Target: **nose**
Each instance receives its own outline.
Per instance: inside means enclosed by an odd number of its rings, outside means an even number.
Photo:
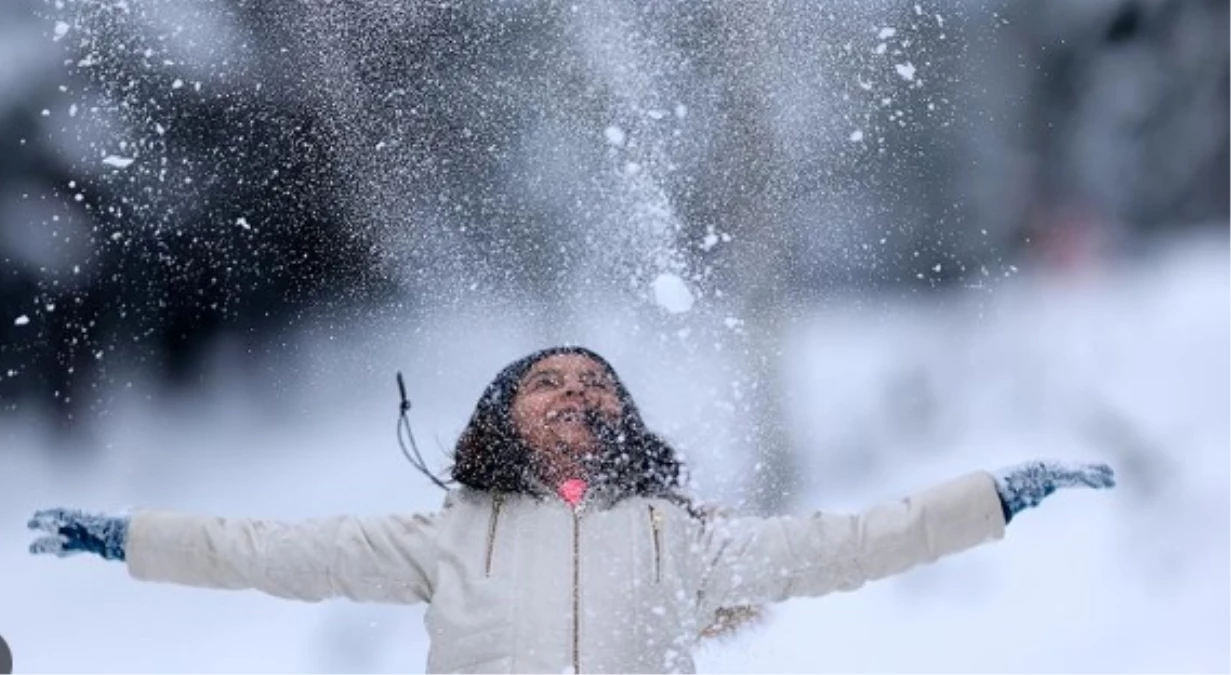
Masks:
[[[565,378],[563,386],[565,396],[570,395],[582,396],[585,392],[585,388],[582,382],[576,378]]]

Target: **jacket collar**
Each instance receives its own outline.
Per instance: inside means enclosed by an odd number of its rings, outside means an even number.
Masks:
[[[505,498],[522,497],[544,503],[556,502],[567,508],[571,508],[557,492],[540,479],[527,480],[528,492],[497,492],[486,490],[480,490],[464,486],[452,490],[446,495],[445,504],[446,508],[456,499],[471,501],[494,498],[497,493]],[[601,484],[589,484],[582,499],[574,510],[608,510],[628,495],[621,494],[612,486]]]

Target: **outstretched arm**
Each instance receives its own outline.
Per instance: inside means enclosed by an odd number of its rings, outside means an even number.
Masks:
[[[310,601],[341,597],[364,602],[410,603],[430,600],[436,559],[434,518],[422,516],[393,516],[378,518],[341,517],[293,522],[214,518],[159,512],[141,512],[130,518],[102,516],[64,508],[37,512],[28,526],[49,533],[31,544],[31,553],[65,556],[83,552],[95,553],[106,559],[125,561],[133,578],[220,589],[254,589],[280,597]]]
[[[902,500],[885,503],[859,514],[816,513],[806,517],[716,519],[706,527],[703,546],[708,556],[703,601],[711,607],[757,604],[855,589],[870,581],[894,575],[916,566],[1003,537],[1005,524],[1020,510],[1034,505],[1057,488],[1070,486],[1109,487],[1114,484],[1110,467],[1037,462],[993,473],[976,472],[942,484]]]

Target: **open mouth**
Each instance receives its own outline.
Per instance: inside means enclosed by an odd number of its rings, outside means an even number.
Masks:
[[[587,416],[585,412],[578,409],[570,408],[547,412],[546,419],[547,423],[571,423],[569,424],[579,423],[583,424],[587,423]]]

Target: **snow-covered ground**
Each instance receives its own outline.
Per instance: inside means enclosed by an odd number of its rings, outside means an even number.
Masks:
[[[832,300],[797,324],[788,341],[792,434],[813,452],[802,461],[810,477],[794,508],[856,509],[974,468],[992,468],[1034,457],[1107,460],[1118,468],[1121,486],[1110,493],[1073,492],[1059,495],[1012,523],[1005,541],[850,593],[775,606],[764,623],[700,651],[699,668],[715,672],[912,671],[976,672],[1226,671],[1231,669],[1229,474],[1229,277],[1227,239],[1214,237],[1171,247],[1136,264],[1110,265],[1067,278],[1020,276],[994,287],[904,304],[870,298]],[[505,363],[540,345],[531,328],[478,308],[423,323],[343,326],[303,349],[298,367],[263,374],[259,384],[239,384],[223,348],[203,386],[178,399],[150,400],[140,382],[118,396],[94,436],[92,460],[47,450],[57,439],[34,424],[0,427],[4,462],[0,487],[0,632],[14,649],[16,672],[163,672],[420,671],[427,650],[421,608],[287,602],[248,592],[213,592],[130,581],[122,566],[85,557],[66,560],[27,556],[26,518],[36,508],[60,504],[107,511],[144,506],[238,516],[292,517],[434,509],[442,496],[403,462],[395,444],[395,370],[404,369],[413,392],[416,433],[429,458],[454,441],[485,382]],[[682,356],[680,341],[611,328],[616,316],[583,312],[576,339],[596,347],[619,367],[651,422],[687,449],[701,490],[723,491],[745,467],[719,439],[741,422],[720,400],[715,363]]]

